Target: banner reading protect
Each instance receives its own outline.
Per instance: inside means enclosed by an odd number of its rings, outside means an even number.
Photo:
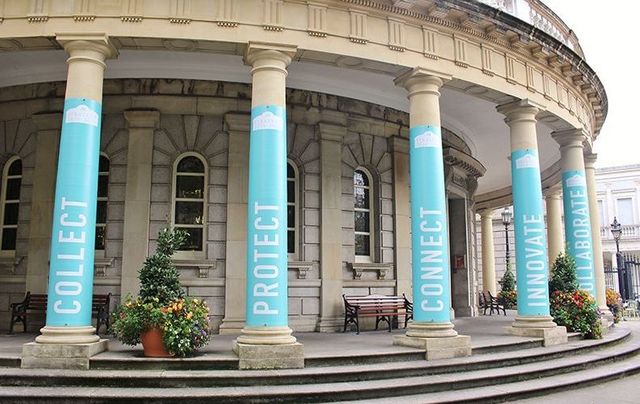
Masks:
[[[516,253],[517,297],[518,315],[525,316],[549,316],[547,243],[542,199],[541,180],[538,155],[537,150],[533,149],[514,150],[511,155],[512,175],[512,191],[514,203],[514,218]]]
[[[93,100],[81,98],[65,99],[57,176],[53,221],[46,326],[91,326],[93,280],[98,168],[100,141],[101,113],[101,104]]]
[[[423,125],[410,128],[410,174],[412,221],[412,266],[414,309],[414,320],[418,322],[443,323],[450,323],[450,275],[448,251],[447,217],[441,132],[439,126]]]
[[[247,272],[247,326],[253,327],[270,326],[288,326],[287,286],[287,233],[286,196],[286,113],[283,107],[275,105],[253,107],[251,117],[248,213]]]
[[[572,256],[576,262],[576,273],[580,288],[588,291],[591,295],[595,295],[595,280],[590,216],[585,172],[582,170],[569,170],[563,172],[562,176],[563,182],[563,194],[564,216],[568,254]]]

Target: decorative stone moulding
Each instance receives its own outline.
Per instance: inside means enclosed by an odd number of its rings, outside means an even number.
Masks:
[[[96,277],[106,277],[106,275],[107,269],[112,267],[114,262],[114,258],[96,258],[94,261],[94,273]]]
[[[350,265],[354,273],[354,280],[361,280],[364,272],[376,272],[378,280],[385,280],[387,276],[391,271],[393,267],[391,263],[351,263]]]
[[[96,16],[94,15],[74,15],[73,18],[75,22],[91,22],[95,20]]]
[[[169,18],[170,23],[177,24],[190,24],[192,20],[190,18],[186,18],[172,17],[173,18]]]
[[[215,270],[217,266],[217,261],[201,260],[183,260],[175,259],[174,264],[177,268],[182,269],[197,269],[198,278],[208,278],[211,270]]]
[[[48,21],[49,17],[46,15],[29,15],[27,18],[28,22],[33,23],[40,23]]]
[[[143,21],[143,16],[121,16],[121,21],[124,22],[134,23],[138,23]]]
[[[297,279],[306,279],[308,272],[312,269],[313,263],[304,261],[288,261],[288,269],[291,270],[297,271]]]
[[[23,261],[24,257],[4,257],[0,258],[0,268],[4,269],[9,273],[13,275],[17,274],[16,273],[17,268],[21,263]]]

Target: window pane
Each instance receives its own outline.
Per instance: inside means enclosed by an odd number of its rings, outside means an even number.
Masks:
[[[96,227],[95,238],[95,249],[98,250],[104,250],[105,248],[105,239],[106,227],[102,226],[98,226],[100,227]]]
[[[362,232],[369,232],[370,230],[370,220],[369,212],[364,212],[356,211],[355,213],[354,211],[355,220],[354,218],[355,226],[355,231]]]
[[[370,254],[370,237],[367,235],[360,235],[356,234],[355,237],[355,255],[369,256]]]
[[[295,178],[295,171],[293,167],[290,163],[287,163],[287,178],[291,178],[291,179]]]
[[[203,240],[203,229],[199,228],[181,228],[181,229],[186,231],[188,234],[187,240],[186,240],[184,245],[179,249],[181,250],[194,251],[198,251],[202,250]],[[179,228],[181,227],[177,227],[175,228]]]
[[[290,255],[291,254],[295,253],[295,231],[291,230],[290,229],[287,233],[287,251]]]
[[[287,227],[289,228],[293,228],[296,226],[295,219],[295,206],[287,206]]]
[[[4,214],[3,225],[16,225],[18,221],[18,217],[19,205],[18,203],[6,203],[4,207]]]
[[[369,194],[368,190],[363,188],[355,187],[354,190],[354,206],[357,208],[368,209],[370,208],[369,203]]]
[[[108,172],[109,170],[110,162],[109,164],[109,159],[104,156],[100,156],[99,163],[99,171],[102,172]]]
[[[177,169],[178,172],[199,173],[204,173],[204,166],[201,160],[194,156],[189,156],[182,159],[179,163]]]
[[[98,201],[97,205],[96,218],[96,223],[106,223],[107,221],[107,201]]]
[[[98,178],[98,197],[107,197],[108,195],[108,175],[100,175]]]
[[[20,159],[14,161],[11,165],[8,170],[8,175],[21,175],[22,173],[22,163]]]
[[[188,198],[201,199],[203,198],[204,182],[204,176],[182,176],[178,175],[176,179],[176,198]]]
[[[175,224],[203,224],[203,202],[180,202],[176,202],[175,213]]]
[[[295,183],[292,181],[287,181],[287,201],[290,203],[295,203],[296,196],[295,193]]]
[[[2,230],[2,250],[15,250],[16,244],[16,237],[17,229],[13,228],[6,228]]]
[[[369,181],[367,175],[363,172],[357,169],[354,173],[354,185],[368,186],[369,185]]]
[[[19,178],[15,178],[11,179],[8,179],[7,181],[6,200],[19,200],[20,195],[21,179]]]
[[[623,225],[630,225],[634,224],[633,211],[633,207],[632,198],[621,198],[617,200],[618,215],[617,218],[619,223]]]

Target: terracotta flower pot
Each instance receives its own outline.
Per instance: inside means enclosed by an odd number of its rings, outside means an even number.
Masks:
[[[152,328],[141,334],[141,339],[144,351],[144,357],[173,357],[165,348],[162,339],[162,330],[159,328]]]

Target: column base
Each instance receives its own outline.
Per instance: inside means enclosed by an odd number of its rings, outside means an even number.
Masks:
[[[342,330],[344,326],[344,317],[322,317],[319,321],[317,327],[317,331],[322,333],[331,332],[336,332]]]
[[[22,353],[21,368],[69,369],[89,369],[91,357],[99,353],[107,350],[108,340],[99,338],[95,333],[95,328],[90,326],[84,327],[56,327],[46,326],[40,330],[42,334],[36,338],[36,342],[24,344]]]
[[[410,322],[406,335],[398,335],[393,337],[393,345],[406,346],[425,350],[425,360],[431,360],[470,356],[472,352],[469,336],[459,335],[453,328],[453,324],[449,323],[432,323]]]
[[[550,316],[517,316],[511,327],[506,327],[508,333],[516,336],[542,338],[544,346],[549,346],[565,344],[568,342],[568,338],[566,328],[563,326],[558,326],[553,322],[553,318]]]
[[[610,310],[608,306],[603,306],[605,307],[600,306],[599,309],[604,317],[601,317],[605,319],[609,322],[608,326],[613,326],[614,322],[614,316],[612,312]]]
[[[600,322],[602,333],[603,335],[609,332],[612,327],[613,327],[614,323],[605,317],[604,316],[600,318]]]
[[[304,368],[304,352],[303,345],[297,342],[290,344],[268,345],[263,344],[259,345],[253,344],[246,344],[235,341],[233,347],[233,351],[238,355],[239,361],[239,370],[246,370],[277,369],[291,369]]]
[[[73,327],[66,327],[46,326],[40,329],[41,335],[36,337],[35,341],[40,344],[90,344],[100,341],[100,337],[96,334],[96,330],[93,326]]]
[[[237,335],[241,333],[245,325],[245,318],[239,319],[234,318],[230,319],[226,318],[223,318],[222,322],[219,328],[219,335]]]
[[[245,326],[242,330],[240,335],[236,340],[238,344],[257,345],[290,345],[296,343],[296,338],[290,334],[292,334],[292,330],[288,326],[278,327],[251,327]]]

